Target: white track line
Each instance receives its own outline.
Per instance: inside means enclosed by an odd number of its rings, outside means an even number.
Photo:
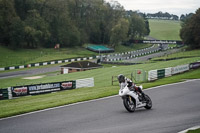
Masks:
[[[72,106],[81,104],[86,103],[92,102],[96,101],[103,100],[111,98],[118,96],[119,95],[113,95],[115,96],[111,96],[97,99],[86,101],[75,103],[61,106],[50,108],[42,110],[36,111],[31,112],[19,115],[9,117],[3,118],[0,119],[0,121],[3,120],[12,119],[10,118],[15,118],[28,115],[37,113],[51,110],[55,109],[59,109],[60,108]],[[200,79],[191,79],[193,80],[189,80],[182,82],[175,83],[164,85],[158,86],[147,89],[146,89],[143,91],[149,90],[156,89],[161,87],[174,85],[179,84],[180,84],[193,81],[200,80]]]

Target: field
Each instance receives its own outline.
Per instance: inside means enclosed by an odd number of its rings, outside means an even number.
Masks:
[[[181,27],[180,24],[182,22],[178,21],[164,20],[155,20],[151,19],[149,20],[150,28],[150,36],[155,38],[159,40],[180,40],[179,31]]]
[[[43,77],[45,78],[32,80],[23,79],[24,77],[11,78],[7,79],[0,79],[0,88],[4,88],[17,85],[24,85],[40,83],[46,83],[60,81],[64,81],[80,79],[85,78],[94,77],[95,83],[95,87],[87,88],[82,88],[73,90],[47,94],[43,95],[32,96],[28,96],[10,100],[6,100],[0,101],[0,108],[1,106],[0,114],[0,118],[29,112],[62,105],[93,99],[95,99],[107,96],[116,95],[118,92],[119,87],[116,81],[113,87],[111,84],[111,80],[112,76],[116,76],[119,74],[129,74],[137,69],[142,69],[146,71],[156,69],[171,67],[183,64],[194,62],[200,60],[200,50],[196,50],[194,51],[185,51],[163,58],[170,58],[179,56],[181,57],[185,56],[189,56],[193,58],[185,58],[176,60],[164,61],[149,62],[145,64],[136,65],[128,66],[117,66],[113,67],[112,65],[105,65],[105,67],[100,69],[96,69],[82,72],[73,73],[62,75],[57,72],[54,74],[42,74],[47,76]],[[187,79],[191,79],[200,78],[200,69],[198,69],[178,75],[162,79],[153,82],[141,83],[146,88],[152,87],[169,83],[180,82]],[[119,51],[125,50],[131,51],[125,47],[120,46]],[[81,56],[78,54],[74,53],[75,56]],[[84,51],[83,54],[84,56]]]
[[[23,65],[31,63],[45,62],[46,61],[57,60],[70,58],[81,57],[88,57],[90,56],[100,54],[98,53],[97,53],[89,51],[83,47],[71,48],[61,48],[60,50],[50,49],[40,48],[42,49],[23,49],[13,50],[0,46],[0,67],[7,67],[12,66]],[[115,52],[122,52],[135,50],[144,48],[149,47],[152,45],[150,44],[140,44],[130,47],[126,47],[122,45],[120,45],[116,48]]]
[[[125,74],[129,74],[136,69],[143,69],[147,71],[149,70],[156,69],[164,68],[172,66],[176,66],[182,64],[184,64],[200,60],[200,57],[193,58],[188,58],[176,60],[166,61],[160,61],[156,63],[150,63],[138,65],[128,66],[118,66],[114,67],[110,66],[99,69],[81,72],[66,74],[68,75],[53,75],[47,76],[41,79],[37,79],[33,80],[22,79],[23,77],[14,78],[6,79],[1,79],[0,82],[1,82],[0,87],[5,87],[17,85],[23,85],[39,83],[43,82],[44,83],[59,81],[70,80],[74,80],[83,78],[94,77],[95,81],[95,87],[89,88],[83,88],[67,91],[35,96],[28,96],[15,99],[9,100],[0,101],[0,106],[1,108],[0,113],[0,117],[4,117],[23,113],[57,106],[64,105],[76,102],[88,100],[112,95],[116,95],[119,87],[117,81],[112,87],[111,82],[111,77],[122,73]],[[200,78],[200,69],[198,69],[190,72],[186,72],[186,73],[167,78],[162,79],[154,82],[143,83],[144,88],[147,88],[159,85],[170,83],[178,82],[182,81],[186,79]],[[198,53],[198,57],[200,53],[200,49]]]

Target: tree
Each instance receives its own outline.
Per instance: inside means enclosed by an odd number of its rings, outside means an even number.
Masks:
[[[149,33],[148,28],[148,22],[139,17],[134,22],[128,17],[126,15],[124,8],[118,2],[114,1],[109,3],[104,0],[0,0],[0,43],[4,44],[4,45],[16,48],[17,47],[35,48],[42,47],[53,47],[54,45],[59,43],[63,47],[69,47],[78,46],[85,43],[107,44],[112,43],[117,44],[122,41],[126,40],[127,34],[127,27],[133,31],[129,35],[133,35],[137,38]],[[131,28],[129,27],[129,23],[132,23]],[[145,33],[144,29],[146,29],[147,32]],[[118,31],[119,35],[116,34]]]
[[[147,14],[147,18],[151,18],[162,19],[173,20],[177,20],[180,18],[176,15],[170,14],[167,12],[164,13],[160,11],[158,13],[154,13],[154,14],[149,13]]]
[[[48,45],[47,43],[46,46],[47,47],[51,47],[58,43],[61,44],[62,47],[67,47],[71,46],[80,45],[80,33],[73,20],[71,20],[70,15],[69,8],[68,10],[69,2],[71,2],[75,0],[70,1],[56,0],[48,0],[44,3],[43,4],[41,12],[42,16],[42,17],[49,25],[49,31],[51,34]]]
[[[150,34],[150,30],[149,23],[148,19],[145,19],[145,25],[146,31],[145,35],[149,35]]]
[[[25,26],[25,24],[19,17],[15,17],[13,20],[12,25],[11,23],[10,29],[11,31],[9,33],[9,40],[10,44],[9,47],[13,48],[11,49],[23,48],[23,46],[25,38],[24,39],[25,34],[24,30]]]
[[[185,21],[190,18],[190,17],[194,15],[194,13],[190,13],[185,15],[183,14],[181,15],[180,20],[184,22]]]
[[[50,34],[49,30],[49,26],[47,22],[41,17],[38,11],[39,10],[34,9],[33,10],[29,10],[28,13],[27,17],[24,22],[25,22],[26,25],[25,30],[25,39],[27,43],[27,46],[32,48],[36,48],[43,45],[43,44],[47,43],[47,42],[49,39],[51,34]]]
[[[1,0],[0,3],[0,43],[4,43],[3,44],[8,46],[10,43],[10,37],[9,39],[10,35],[9,34],[11,30],[11,26],[15,17],[17,17],[14,6],[14,1],[12,0]]]
[[[200,29],[200,8],[199,8],[194,15],[193,15],[188,19],[184,22],[183,21],[182,27],[180,31],[180,36],[184,43],[194,49],[196,48],[200,48],[200,35],[199,37]]]
[[[127,41],[128,31],[129,25],[129,21],[125,19],[120,19],[116,25],[112,28],[111,35],[111,39],[110,39],[111,41],[111,45],[112,43],[114,47],[120,43],[124,41]]]
[[[148,34],[148,32],[146,28],[144,28],[148,25],[146,24],[145,23],[145,22],[143,18],[139,16],[135,13],[133,14],[132,14],[129,20],[130,22],[129,30],[128,35],[130,39],[141,39],[144,35]]]

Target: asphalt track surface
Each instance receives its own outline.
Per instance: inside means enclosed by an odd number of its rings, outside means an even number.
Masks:
[[[185,129],[199,125],[200,125],[200,80],[194,80],[181,83],[158,87],[145,90],[145,93],[149,95],[153,102],[153,107],[150,111],[142,108],[137,110],[133,113],[130,113],[126,111],[123,105],[120,97],[116,96],[103,99],[80,103],[43,111],[39,112],[36,112],[24,115],[0,120],[0,132],[3,133],[176,133]]]
[[[27,76],[41,74],[50,72],[59,71],[60,71],[60,66],[56,66],[52,67],[40,68],[35,68],[28,70],[23,70],[11,72],[0,73],[0,79],[10,78],[22,76]]]
[[[157,52],[159,53],[150,54],[145,56],[139,57],[134,58],[126,60],[123,60],[123,62],[129,62],[130,63],[131,62],[136,63],[149,60],[150,59],[157,57],[160,57],[165,55],[169,55],[173,53],[175,53],[181,50],[179,49],[172,49],[172,50]]]
[[[105,57],[108,59],[112,59],[123,58],[121,59],[125,58],[124,59],[128,57],[133,56],[139,55],[143,53],[146,53],[152,51],[159,50],[159,46],[157,45],[153,45],[153,46],[143,50],[139,50],[131,52],[131,55],[130,53],[128,54],[122,54],[124,55],[120,54],[121,55],[117,54],[118,55],[114,54],[110,54],[112,55]],[[163,45],[167,48],[169,46],[167,45]]]

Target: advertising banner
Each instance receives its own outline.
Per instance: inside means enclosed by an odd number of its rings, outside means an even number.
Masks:
[[[154,44],[183,44],[183,42],[178,40],[129,40],[129,43],[141,43]]]
[[[76,83],[75,81],[63,81],[65,82],[61,82],[61,90],[66,90],[75,89]]]
[[[16,97],[29,95],[33,95],[47,93],[58,91],[74,89],[78,87],[78,88],[85,87],[93,87],[94,85],[94,78],[85,78],[87,79],[82,79],[70,81],[66,81],[51,83],[38,84],[30,85],[20,86],[10,87],[7,89],[0,89],[0,100],[3,99],[12,99],[12,97]],[[78,86],[76,85],[78,82]]]
[[[0,89],[0,100],[7,99],[8,99],[8,89]]]
[[[56,83],[48,83],[44,84],[32,85],[28,86],[28,90],[30,95],[36,94],[47,93],[56,91],[60,91],[60,86],[61,88],[60,82]]]
[[[174,67],[171,68],[172,74],[172,75],[184,72],[189,70],[189,64],[185,64],[187,65],[182,65]]]
[[[159,69],[161,70],[157,70],[157,74],[159,75],[157,75],[158,79],[166,77],[165,76],[165,69]]]
[[[27,86],[18,86],[16,87],[12,87],[11,91],[12,89],[12,93],[13,97],[23,96],[28,95],[28,90]]]
[[[195,69],[200,68],[200,62],[194,62],[196,63],[191,63],[189,66],[190,69]]]

